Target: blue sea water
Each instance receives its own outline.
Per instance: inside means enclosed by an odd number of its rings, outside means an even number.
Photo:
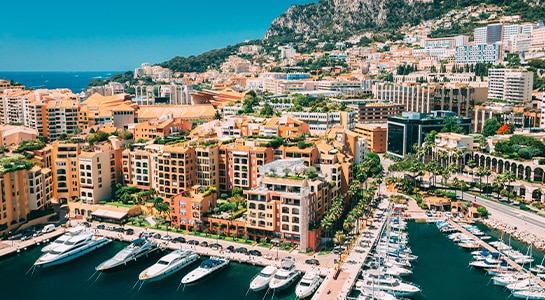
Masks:
[[[120,71],[98,71],[66,72],[8,72],[0,71],[0,79],[12,80],[22,84],[28,89],[34,89],[45,88],[50,89],[63,88],[67,88],[71,90],[75,93],[80,93],[93,78],[102,79],[108,78],[117,73],[125,73]]]

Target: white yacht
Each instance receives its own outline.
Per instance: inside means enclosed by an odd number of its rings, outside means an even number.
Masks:
[[[287,257],[282,260],[281,267],[275,274],[273,278],[269,283],[269,288],[275,290],[282,290],[286,288],[295,282],[300,273],[295,270],[295,263],[294,259],[290,257]]]
[[[94,236],[92,232],[87,230],[88,231],[81,232],[70,237],[61,244],[57,244],[56,246],[51,248],[41,256],[38,259],[34,264],[36,266],[47,267],[64,263],[72,260],[97,249],[111,242],[111,240],[107,238]]]
[[[508,289],[512,292],[518,291],[529,290],[541,287],[541,286],[537,279],[533,278],[529,278],[513,283],[509,284],[505,287]]]
[[[210,257],[210,258],[202,262],[200,266],[195,269],[182,278],[181,283],[184,284],[191,284],[220,270],[228,266],[230,261],[227,259],[219,257]]]
[[[59,237],[54,241],[48,245],[43,247],[41,250],[44,253],[48,252],[54,248],[62,245],[71,238],[86,231],[86,227],[82,226],[76,226],[78,227],[71,228],[67,230],[64,234]]]
[[[269,287],[269,282],[271,281],[278,269],[276,267],[272,266],[267,266],[259,272],[252,280],[250,284],[250,289],[253,291],[260,291]]]
[[[120,251],[113,257],[105,261],[98,265],[95,269],[98,271],[106,271],[111,270],[117,267],[126,265],[130,262],[135,261],[141,257],[146,256],[155,251],[159,250],[157,244],[147,239],[142,239],[138,238],[129,245]]]
[[[297,298],[301,299],[309,297],[318,289],[322,280],[318,271],[308,271],[303,277],[296,287],[295,293]]]
[[[361,290],[360,289],[360,294],[357,299],[358,300],[397,300],[398,298],[394,296],[383,291],[382,291]]]
[[[492,278],[493,280],[493,284],[495,285],[502,286],[506,286],[510,284],[514,283],[530,278],[530,274],[526,273],[518,272],[508,272],[510,273],[506,273],[499,275],[497,275]]]
[[[357,282],[357,286],[360,290],[381,291],[391,294],[395,296],[408,297],[413,296],[420,292],[420,288],[415,285],[404,282],[397,277],[392,276],[384,274],[377,270],[368,270],[363,273],[364,279]]]
[[[155,281],[160,280],[169,276],[193,263],[199,259],[199,255],[182,249],[180,249],[166,255],[161,258],[153,265],[149,267],[143,271],[139,274],[139,280],[147,282],[151,282]]]
[[[531,288],[533,289],[526,290],[522,290],[513,292],[512,295],[514,298],[530,300],[545,300],[545,289],[541,288]]]

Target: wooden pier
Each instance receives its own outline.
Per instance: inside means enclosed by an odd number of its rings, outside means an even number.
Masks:
[[[492,246],[471,233],[456,222],[450,219],[446,221],[448,222],[454,227],[462,233],[470,237],[479,244],[482,248],[486,249],[491,252],[495,252],[500,253],[500,251],[496,249]],[[506,256],[501,256],[510,266],[514,268],[518,271],[521,271],[525,268]],[[530,276],[537,280],[542,287],[545,287],[545,282],[540,278],[528,271],[527,273],[532,275]]]

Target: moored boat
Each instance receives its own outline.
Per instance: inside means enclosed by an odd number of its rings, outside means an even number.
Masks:
[[[190,265],[199,259],[199,255],[182,249],[180,249],[166,255],[162,257],[153,265],[149,267],[143,271],[139,274],[139,280],[146,282],[151,282],[163,279]]]
[[[98,265],[95,269],[98,271],[108,271],[118,267],[126,265],[131,262],[136,261],[143,256],[146,256],[153,252],[159,250],[157,244],[147,239],[142,239],[138,238],[129,245],[120,251],[113,257],[105,261]]]
[[[267,266],[261,270],[252,280],[250,284],[250,289],[253,291],[260,291],[265,289],[269,287],[269,282],[271,281],[278,269],[279,268],[277,268],[273,266]]]
[[[322,280],[318,272],[316,271],[308,271],[303,277],[296,287],[295,293],[297,297],[301,299],[306,298],[312,295],[318,288]]]
[[[224,258],[212,256],[208,259],[202,262],[200,266],[195,269],[182,278],[181,283],[184,284],[191,284],[216,272],[227,267],[230,261]]]
[[[36,266],[43,267],[47,267],[64,263],[91,252],[111,242],[111,240],[105,237],[99,237],[94,235],[91,231],[88,230],[72,236],[62,243],[50,248],[50,249],[41,256],[38,259],[34,264]]]
[[[275,290],[282,290],[288,287],[296,281],[299,276],[299,272],[295,270],[295,260],[290,257],[285,257],[281,264],[281,268],[276,272],[274,276],[269,283],[269,288]]]

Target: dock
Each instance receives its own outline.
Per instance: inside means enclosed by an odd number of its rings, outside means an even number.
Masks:
[[[373,228],[366,229],[371,234],[360,234],[356,240],[355,245],[350,252],[338,267],[334,269],[328,274],[323,282],[313,296],[311,300],[323,300],[346,299],[353,288],[362,270],[363,265],[369,256],[370,253],[384,229],[387,219],[385,215],[381,221],[373,224]],[[390,207],[390,203],[389,199],[384,198],[379,206],[380,212],[387,211]],[[368,247],[362,248],[364,250],[361,254],[354,250],[359,247],[361,241],[370,243]]]
[[[38,247],[51,241],[65,232],[64,228],[59,227],[55,230],[51,232],[43,234],[39,236],[30,238],[30,239],[24,241],[18,240],[8,240],[0,241],[0,258],[11,255],[16,254],[34,247]]]
[[[459,224],[453,220],[447,220],[451,225],[464,234],[470,237],[475,241],[483,248],[491,252],[496,252],[501,253],[492,246],[471,233]],[[502,257],[510,266],[514,268],[518,271],[522,271],[524,268],[520,265],[508,257],[504,256]],[[530,272],[527,274],[531,274],[531,277],[537,280],[542,287],[545,287],[545,282],[540,278],[536,276]]]

